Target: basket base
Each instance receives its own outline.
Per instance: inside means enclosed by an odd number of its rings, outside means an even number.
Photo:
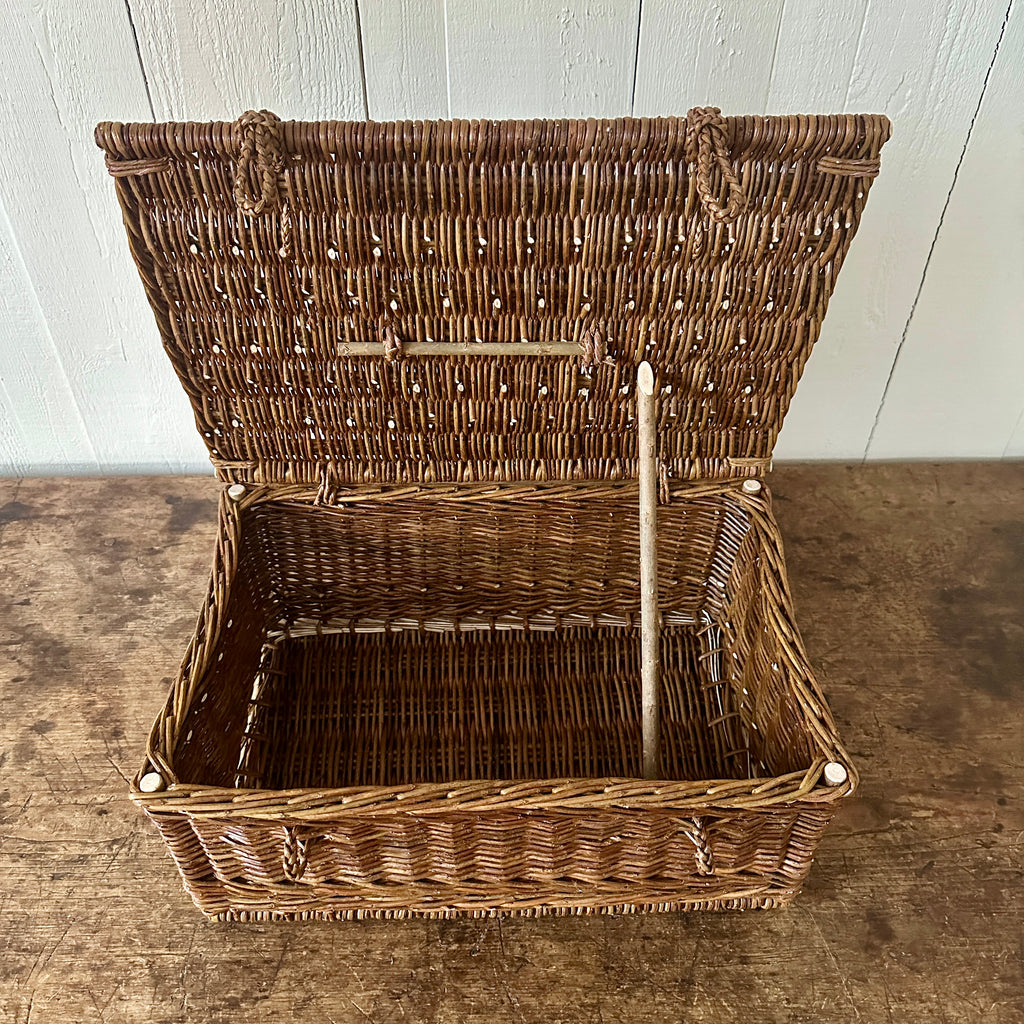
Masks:
[[[274,884],[260,886],[232,881],[190,880],[185,884],[200,910],[215,920],[233,921],[386,919],[413,917],[429,918],[611,914],[705,910],[773,909],[789,903],[800,889],[804,872],[790,884],[741,872],[718,876],[694,876],[688,880],[652,879],[643,882],[609,881],[577,884],[566,879],[544,883],[513,883],[502,886],[474,884],[349,885],[343,884],[310,885]]]
[[[731,899],[665,901],[654,903],[625,903],[579,906],[538,906],[517,908],[499,907],[469,909],[465,908],[421,909],[356,909],[329,911],[297,911],[293,912],[234,910],[208,916],[213,920],[222,922],[249,923],[295,921],[341,921],[371,919],[387,920],[420,918],[426,919],[618,915],[642,913],[699,911],[737,911],[757,909],[776,909],[788,905],[796,895],[796,891],[768,896]]]

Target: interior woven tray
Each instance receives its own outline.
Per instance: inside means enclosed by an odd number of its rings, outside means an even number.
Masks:
[[[278,789],[336,787],[484,779],[639,776],[641,747],[639,637],[633,629],[580,627],[563,631],[477,630],[466,632],[336,634],[286,639],[268,647],[253,703],[241,785]],[[664,741],[661,768],[666,777],[688,779],[748,776],[750,761],[743,727],[734,711],[728,713],[729,693],[713,679],[717,651],[711,650],[713,632],[677,629],[664,637],[662,688]]]
[[[222,614],[223,626],[185,723],[174,759],[179,781],[247,789],[324,788],[489,779],[638,777],[641,751],[636,508],[632,499],[589,497],[469,501],[367,500],[339,508],[285,500],[258,500],[238,513],[237,568]],[[814,759],[807,728],[766,626],[763,537],[735,489],[662,506],[659,575],[664,624],[662,659],[663,753],[661,779],[743,779],[805,770]]]

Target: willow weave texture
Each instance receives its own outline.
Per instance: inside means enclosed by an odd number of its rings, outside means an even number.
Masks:
[[[862,212],[891,126],[882,115],[723,118],[715,108],[696,108],[685,118],[515,122],[286,123],[261,110],[228,124],[98,125],[143,286],[216,468],[225,486],[211,589],[173,691],[150,736],[143,772],[160,772],[165,790],[133,793],[164,835],[190,892],[204,913],[233,919],[777,906],[797,892],[834,805],[857,783],[794,626],[781,544],[767,489],[748,494],[742,481],[762,476]],[[652,363],[658,392],[659,598],[663,627],[663,756],[659,780],[640,780],[636,366]],[[848,783],[826,788],[821,771],[829,760],[848,765]]]

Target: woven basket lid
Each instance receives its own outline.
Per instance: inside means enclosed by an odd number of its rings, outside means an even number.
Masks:
[[[326,472],[339,482],[607,479],[635,474],[634,377],[642,359],[653,363],[659,389],[659,455],[668,478],[716,478],[754,474],[766,465],[864,206],[891,124],[880,115],[725,118],[709,107],[680,118],[504,122],[284,123],[268,112],[249,112],[233,124],[100,124],[96,136],[114,176],[131,247],[168,352],[193,406],[200,431],[224,480],[318,482]]]

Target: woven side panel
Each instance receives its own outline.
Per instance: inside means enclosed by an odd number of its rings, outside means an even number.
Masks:
[[[223,884],[244,878],[249,884],[275,886],[288,884],[369,886],[548,884],[564,880],[590,884],[691,882],[696,891],[709,884],[710,873],[702,868],[700,850],[692,837],[695,819],[665,812],[638,815],[620,812],[573,812],[529,814],[497,811],[471,814],[391,816],[388,820],[348,818],[342,823],[291,830],[280,825],[198,819],[192,824],[202,846],[204,861]],[[715,869],[736,883],[794,886],[801,880],[830,809],[807,811],[780,809],[772,813],[700,818]],[[296,871],[296,849],[300,843],[304,868]]]
[[[747,532],[732,569],[718,635],[728,679],[756,774],[777,775],[799,769],[823,751],[828,759],[851,763],[838,739],[835,723],[811,670],[793,612],[780,532],[768,507],[752,506],[753,528]]]
[[[574,500],[554,500],[526,506],[512,502],[475,502],[469,507],[452,502],[396,501],[338,509],[271,501],[253,507],[245,527],[254,540],[245,557],[264,561],[283,619],[420,619],[515,616],[522,621],[539,616],[631,616],[639,613],[638,552],[638,510],[635,501],[601,501],[583,496]],[[711,593],[723,591],[734,547],[750,524],[739,504],[711,498],[663,507],[660,550],[661,596],[663,611],[695,619]]]
[[[256,118],[230,125],[101,125],[96,132],[116,181],[132,249],[169,352],[215,462],[227,478],[317,481],[325,465],[342,481],[596,479],[635,475],[633,368],[643,358],[653,362],[661,390],[658,452],[671,478],[745,475],[770,454],[865,203],[890,123],[882,116],[727,118],[697,110],[688,118],[587,121],[276,124]],[[580,347],[580,356],[402,356],[411,342],[565,343]],[[340,355],[340,345],[368,343],[379,356]]]
[[[810,866],[813,849],[832,812],[828,808],[705,817],[706,839],[721,874],[702,874],[699,854],[688,834],[694,819],[670,814],[635,815],[622,813],[525,815],[500,813],[418,818],[411,815],[387,822],[350,820],[334,825],[327,820],[314,831],[253,822],[200,820],[193,827],[201,847],[183,867],[186,886],[202,910],[209,915],[319,915],[487,913],[590,912],[606,909],[724,909],[784,903],[798,890]],[[296,878],[294,849],[302,843],[304,866]]]
[[[232,503],[222,495],[214,567],[207,599],[201,611],[196,633],[187,651],[175,687],[150,739],[149,761],[165,773],[166,779],[186,779],[201,775],[231,784],[235,778],[245,734],[246,716],[268,624],[274,617],[275,609],[267,563],[251,554],[252,544],[244,535]]]

